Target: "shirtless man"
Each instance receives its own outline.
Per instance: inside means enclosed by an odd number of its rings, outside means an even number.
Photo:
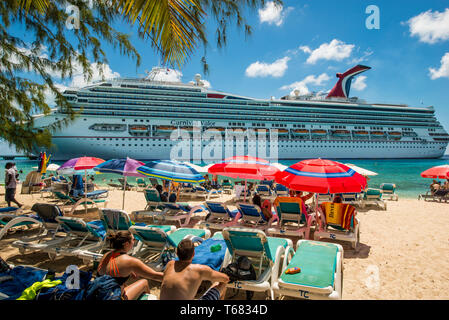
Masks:
[[[229,277],[223,273],[215,271],[208,266],[191,263],[194,256],[194,246],[191,240],[185,239],[178,244],[177,253],[179,261],[172,260],[168,263],[164,272],[163,280],[160,291],[160,300],[193,300],[199,287],[203,280],[211,281],[213,284],[199,300],[223,300],[225,295],[226,285],[229,281]]]

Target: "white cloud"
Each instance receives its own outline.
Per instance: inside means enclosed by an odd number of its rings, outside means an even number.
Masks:
[[[70,87],[76,87],[78,88],[83,87],[93,82],[100,80],[107,80],[119,77],[121,75],[117,72],[112,71],[112,70],[108,64],[101,64],[96,62],[91,64],[92,74],[91,80],[87,80],[84,75],[81,65],[75,63],[75,68],[70,85]],[[101,69],[104,72],[101,75]]]
[[[355,90],[360,91],[364,90],[367,86],[367,83],[366,85],[365,81],[367,77],[365,76],[358,76],[352,84],[351,87],[352,88]]]
[[[293,95],[295,90],[299,90],[299,94],[302,95],[307,94],[310,92],[308,86],[310,84],[319,86],[324,84],[324,82],[326,82],[331,78],[325,73],[323,73],[317,77],[314,75],[310,75],[308,76],[304,79],[300,81],[295,82],[289,85],[282,86],[280,89],[283,90],[291,90],[290,94]]]
[[[253,63],[248,67],[245,72],[246,76],[251,77],[265,77],[270,76],[275,77],[279,77],[283,76],[285,72],[289,68],[287,64],[290,59],[289,57],[285,57],[275,61],[271,64],[269,64],[257,61],[258,62]]]
[[[181,79],[183,75],[180,71],[174,69],[170,69],[166,68],[168,69],[153,69],[152,72],[151,76],[154,77],[151,79],[155,81],[172,82],[181,82]]]
[[[449,52],[447,52],[441,59],[441,65],[439,69],[429,68],[430,74],[431,79],[434,80],[442,77],[446,77],[449,78]]]
[[[439,41],[449,40],[449,8],[446,8],[444,12],[439,12],[437,11],[433,12],[429,10],[418,15],[408,20],[409,28],[411,36],[418,36],[421,42],[433,44]]]
[[[329,43],[325,43],[321,44],[318,48],[314,50],[310,49],[310,47],[306,46],[301,46],[300,48],[304,53],[310,54],[306,62],[309,64],[315,64],[319,60],[323,59],[324,60],[333,60],[340,61],[346,58],[350,57],[351,53],[355,46],[351,44],[346,44],[338,39],[334,39]]]
[[[284,10],[283,6],[279,4],[276,4],[272,1],[268,1],[263,8],[258,10],[259,16],[259,21],[262,23],[274,24],[278,26],[282,25],[287,14],[293,9],[292,7],[288,7],[288,8]]]

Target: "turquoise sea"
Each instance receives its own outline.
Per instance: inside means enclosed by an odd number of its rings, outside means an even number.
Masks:
[[[439,159],[416,159],[380,160],[376,159],[372,160],[354,160],[356,159],[345,160],[339,159],[338,161],[344,163],[351,163],[363,168],[376,172],[378,176],[371,176],[369,181],[368,186],[374,188],[378,188],[381,183],[395,183],[397,187],[397,192],[400,197],[407,198],[417,198],[418,194],[425,193],[428,189],[432,179],[421,178],[420,173],[425,170],[434,166],[440,165],[449,164],[449,154],[443,158]],[[38,160],[23,160],[18,158],[14,160],[18,169],[23,171],[19,178],[22,182],[25,178],[27,173],[36,169],[31,168],[38,165]],[[117,180],[121,176],[113,174],[100,174],[95,176],[95,180],[98,185],[104,185],[112,179]],[[292,160],[280,160],[279,162],[287,166],[289,166],[297,162]],[[4,170],[0,170],[0,182],[4,183]],[[7,161],[1,159],[0,165],[3,169]],[[127,180],[131,183],[135,182],[136,178],[131,177]],[[58,161],[53,163],[61,165],[64,161]]]

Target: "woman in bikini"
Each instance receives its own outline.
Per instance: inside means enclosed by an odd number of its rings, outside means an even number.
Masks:
[[[122,298],[125,300],[135,300],[140,297],[143,293],[150,293],[150,290],[147,279],[150,279],[162,282],[163,274],[162,272],[157,272],[146,265],[140,260],[127,254],[134,246],[134,238],[129,231],[119,231],[119,232],[108,235],[107,239],[110,243],[113,250],[105,254],[99,263],[98,272],[99,275],[111,275],[121,287],[122,291]],[[131,276],[145,278],[136,281],[128,286],[124,285]]]

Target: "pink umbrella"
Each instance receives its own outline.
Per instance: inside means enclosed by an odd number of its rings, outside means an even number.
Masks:
[[[421,176],[425,178],[442,179],[448,179],[449,177],[449,165],[443,165],[439,166],[436,166],[426,170],[421,173]]]

